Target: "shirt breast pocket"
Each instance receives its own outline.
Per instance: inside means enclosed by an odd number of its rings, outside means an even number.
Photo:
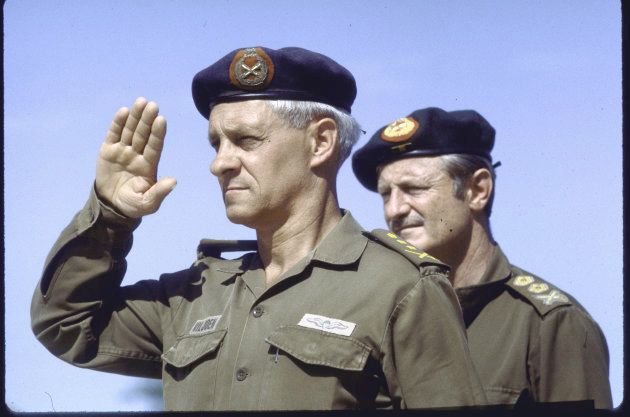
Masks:
[[[286,325],[278,328],[265,339],[271,346],[271,351],[286,357],[272,363],[268,380],[273,381],[275,390],[269,390],[270,401],[281,401],[283,396],[291,396],[302,409],[318,408],[337,409],[372,407],[379,388],[378,368],[377,361],[371,358],[372,347],[356,338],[303,327],[296,325]]]
[[[170,409],[176,409],[187,410],[195,406],[193,399],[202,400],[205,406],[213,402],[214,391],[218,366],[217,362],[221,344],[228,331],[224,329],[201,335],[189,335],[178,338],[174,345],[162,355],[163,364],[163,377],[165,408]]]
[[[349,371],[363,371],[371,351],[371,347],[357,339],[347,336],[342,336],[318,330],[310,329],[295,325],[286,325],[278,328],[266,338],[267,343],[285,352],[290,356],[305,364],[322,366]]]

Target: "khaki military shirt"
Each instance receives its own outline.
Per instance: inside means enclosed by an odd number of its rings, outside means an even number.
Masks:
[[[463,310],[468,336],[470,351],[485,389],[489,404],[514,404],[522,393],[526,392],[530,399],[539,402],[556,402],[594,400],[595,408],[611,408],[612,404],[608,373],[609,356],[606,341],[599,327],[578,302],[568,294],[536,276],[510,264],[501,250],[497,245],[491,264],[478,285],[456,289]]]
[[[468,352],[461,313],[456,296],[446,276],[447,267],[410,249],[406,257],[388,247],[403,244],[363,232],[348,212],[316,248],[267,288],[259,255],[254,251],[234,260],[202,255],[190,268],[127,286],[120,286],[125,270],[125,257],[131,247],[132,231],[140,222],[121,217],[101,204],[93,192],[86,206],[65,229],[50,253],[31,305],[32,327],[38,339],[54,354],[75,366],[144,377],[162,378],[166,410],[280,410],[448,407],[481,404],[486,400]]]

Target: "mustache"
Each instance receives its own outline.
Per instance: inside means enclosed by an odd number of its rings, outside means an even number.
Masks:
[[[417,215],[411,215],[401,218],[395,218],[389,221],[389,226],[390,230],[396,232],[404,228],[411,227],[415,227],[420,226],[424,224],[424,220],[421,216]]]

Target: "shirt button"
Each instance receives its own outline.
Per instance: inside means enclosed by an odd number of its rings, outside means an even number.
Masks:
[[[248,373],[246,369],[245,368],[241,368],[237,370],[236,374],[236,378],[238,381],[242,381],[246,379],[248,375]]]
[[[252,314],[255,318],[258,318],[262,316],[264,312],[264,308],[263,307],[259,305],[254,308]]]

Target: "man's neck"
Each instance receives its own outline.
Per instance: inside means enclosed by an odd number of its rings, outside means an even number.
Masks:
[[[337,201],[332,192],[327,197],[321,200],[321,204],[308,204],[288,218],[279,228],[271,230],[257,230],[258,247],[260,256],[265,269],[267,286],[273,285],[281,274],[285,272],[303,258],[318,245],[325,236],[335,227],[342,217]]]
[[[451,265],[451,274],[450,279],[454,287],[457,288],[479,284],[491,261],[496,247],[493,242],[486,229],[478,224],[474,224],[471,239],[464,255],[459,262],[455,262]]]

